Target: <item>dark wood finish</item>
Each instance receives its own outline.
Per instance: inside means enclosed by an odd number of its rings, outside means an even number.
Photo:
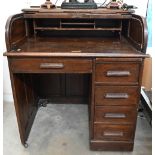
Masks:
[[[108,58],[112,57],[117,58],[137,58],[139,57],[144,58],[148,58],[149,56],[150,55],[146,55],[139,53],[136,54],[132,53],[126,54],[128,53],[112,53],[108,54],[110,53],[83,53],[79,51],[74,51],[72,52],[68,52],[64,53],[58,52],[49,53],[43,52],[17,52],[19,53],[15,52],[6,52],[3,54],[4,56],[13,57],[64,57],[62,58],[66,57],[66,58],[70,57],[74,57],[74,58],[78,57],[82,58],[87,57],[87,58],[102,57]]]
[[[110,106],[96,106],[95,109],[95,122],[104,122],[106,124],[133,124],[136,119],[137,112],[137,108],[133,106],[114,106],[116,107]]]
[[[113,151],[121,151],[119,150],[124,151],[132,151],[133,149],[133,145],[135,144],[131,141],[111,141],[91,140],[90,144],[90,148],[91,150],[106,151],[110,151],[108,150]]]
[[[21,14],[17,14],[9,17],[8,19],[5,28],[6,26],[6,31],[5,35],[6,43],[7,51],[14,50],[16,50],[19,44],[20,45],[26,38],[26,34],[25,23],[22,12]]]
[[[96,65],[96,77],[95,79],[97,83],[112,84],[121,84],[125,85],[130,84],[138,84],[140,67],[141,64],[136,61],[136,62],[117,62],[112,61],[112,62],[103,61],[101,64],[101,62],[97,62]]]
[[[28,73],[91,73],[92,71],[92,64],[91,60],[87,59],[82,59],[62,59],[64,58],[58,59],[50,59],[37,58],[33,59],[29,58],[22,58],[20,59],[10,59],[10,63],[12,72],[17,73],[23,73],[21,72]]]
[[[25,76],[27,75],[22,74],[22,75],[10,73],[12,74],[10,74],[12,86],[14,99],[14,104],[16,109],[16,113],[19,129],[21,141],[24,146],[26,142],[34,120],[35,116],[37,112],[38,106],[38,97],[33,87],[33,81],[31,75]],[[21,94],[19,96],[19,91],[18,93],[19,90]],[[18,91],[16,91],[17,89]]]
[[[66,77],[66,84],[65,82],[66,88],[66,96],[84,96],[88,98],[90,87],[91,89],[91,78],[89,74],[82,74],[84,75],[80,74],[81,75],[73,74],[67,74]]]
[[[73,30],[77,30],[77,28],[59,28],[45,27],[36,27],[35,30],[60,30],[64,31],[68,30],[72,31]],[[79,28],[79,30],[93,30],[97,31],[95,30],[101,31],[102,30],[107,31],[111,30],[112,31],[116,31],[114,30],[119,31],[122,29],[118,28],[95,28],[97,29],[91,28]]]
[[[135,47],[139,50],[140,50],[144,53],[146,52],[147,44],[148,33],[147,30],[147,24],[145,19],[144,18],[137,15],[132,15],[132,17],[130,21],[129,20],[128,36],[129,39]]]
[[[25,13],[38,13],[36,12],[45,13],[81,13],[79,12],[84,13],[93,13],[108,14],[114,14],[118,13],[119,16],[119,14],[123,14],[127,15],[131,13],[134,13],[134,11],[132,10],[115,9],[114,10],[101,8],[97,9],[77,9],[73,10],[69,9],[64,9],[58,8],[52,9],[46,10],[48,9],[42,9],[38,8],[38,9],[29,8],[27,9],[23,9],[21,10]]]
[[[39,37],[35,38],[31,38],[27,39],[21,46],[17,47],[22,50],[14,52],[12,53],[23,56],[22,54],[27,53],[27,54],[31,53],[36,54],[34,53],[40,54],[43,56],[42,54],[46,54],[46,56],[53,56],[57,54],[58,53],[65,54],[67,53],[66,57],[70,56],[71,57],[77,54],[79,54],[75,56],[89,56],[94,57],[96,53],[97,58],[98,57],[105,56],[115,57],[115,55],[120,54],[117,56],[122,57],[121,55],[125,55],[123,56],[128,57],[131,55],[133,57],[143,57],[147,56],[143,54],[134,49],[127,41],[124,37],[120,40],[119,38],[110,38],[90,37],[92,38],[84,37],[80,37],[82,38],[76,37],[69,37],[71,38],[65,37],[50,37],[52,38],[47,37],[43,38],[44,37]],[[59,42],[59,44],[56,43]]]
[[[119,141],[129,141],[133,140],[134,136],[133,132],[134,130],[133,126],[131,125],[116,125],[94,124],[94,139],[103,140],[116,141],[114,140]]]
[[[135,86],[96,86],[95,89],[95,104],[98,105],[137,105],[138,103],[138,99],[137,99],[139,95],[138,93],[139,91],[139,87]],[[106,96],[110,95],[109,96],[109,97]],[[111,94],[112,92],[112,96]],[[125,94],[125,98],[124,96]]]
[[[36,88],[36,91],[40,99],[46,99],[50,100],[51,103],[81,103],[88,104],[89,90],[90,90],[91,82],[90,74],[61,74],[56,73],[58,74],[36,74],[34,75],[35,79],[33,80],[35,81],[34,84]]]
[[[144,58],[149,56],[145,54],[147,42],[147,29],[145,19],[137,15],[132,14],[132,10],[110,9],[98,9],[72,10],[55,8],[53,9],[22,9],[23,13],[12,16],[8,19],[6,26],[6,40],[7,52],[4,53],[8,58],[14,101],[21,141],[23,145],[25,145],[33,123],[40,102],[47,101],[51,103],[61,103],[88,104],[89,116],[90,145],[90,149],[95,150],[108,150],[133,151],[135,129],[136,125],[137,109],[140,96],[140,89]]]
[[[63,9],[57,8],[55,9],[49,9],[51,10],[43,9],[25,9],[21,10],[25,13],[24,16],[26,18],[74,18],[72,19],[79,18],[100,18],[104,19],[102,18],[122,19],[122,18],[124,19],[128,18],[127,19],[131,17],[131,13],[133,13],[133,11],[118,10],[100,9],[81,9],[75,10]]]
[[[94,121],[91,120],[94,120],[94,114],[95,116],[94,112],[95,113],[94,109],[95,103],[95,75],[96,74],[92,74],[90,92],[91,93],[90,96],[90,105],[88,106],[89,108],[89,133],[90,139],[93,139],[94,135]],[[93,62],[92,69],[93,73],[95,73],[95,60],[93,60]]]
[[[101,37],[93,38],[84,38],[86,37],[80,38],[71,37],[69,38],[64,37],[50,38],[45,38],[41,37],[43,38],[31,38],[29,39],[20,46],[17,47],[17,51],[12,51],[5,53],[5,56],[14,57],[66,57],[88,57],[95,58],[97,57],[102,63],[106,60],[101,60],[98,58],[105,57],[109,58],[114,57],[121,58],[121,57],[125,58],[135,58],[134,60],[139,62],[140,61],[136,58],[143,57],[148,57],[148,56],[142,53],[136,51],[123,37],[120,41],[118,38],[99,38]],[[133,59],[129,59],[127,60],[133,62]],[[109,60],[107,59],[107,61],[111,61]],[[56,43],[59,42],[59,44]],[[117,61],[116,58],[115,61]]]

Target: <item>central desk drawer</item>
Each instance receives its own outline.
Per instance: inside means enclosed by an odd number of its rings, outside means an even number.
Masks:
[[[98,140],[113,140],[111,141],[117,140],[119,141],[126,140],[124,141],[133,140],[134,134],[134,126],[132,125],[110,125],[98,124],[94,124],[94,138]]]
[[[138,86],[96,86],[95,89],[95,104],[98,105],[136,105],[138,103],[139,95],[139,90]]]
[[[91,73],[92,71],[92,63],[91,59],[81,59],[61,58],[55,59],[57,58],[14,58],[9,60],[10,66],[11,66],[11,70],[15,73]]]
[[[96,106],[95,109],[95,122],[102,122],[108,124],[133,124],[135,122],[137,114],[137,108],[134,106]]]

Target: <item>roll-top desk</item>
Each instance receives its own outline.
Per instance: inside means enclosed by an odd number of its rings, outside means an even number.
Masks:
[[[90,143],[90,149],[95,150],[111,150],[132,151],[133,149],[136,125],[137,111],[139,100],[144,57],[147,57],[146,53],[147,39],[147,29],[145,19],[135,14],[131,11],[103,9],[89,10],[66,10],[58,9],[23,9],[22,13],[11,16],[7,21],[6,28],[6,42],[7,50],[4,54],[8,59],[11,80],[15,107],[20,136],[22,144],[26,146],[26,142],[30,132],[38,107],[47,103],[75,103],[88,104],[89,113]]]

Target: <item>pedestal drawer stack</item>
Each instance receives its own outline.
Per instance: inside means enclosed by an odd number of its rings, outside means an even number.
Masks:
[[[142,59],[132,58],[97,58],[95,65],[95,94],[94,115],[93,136],[93,140],[91,141],[91,145],[92,149],[111,150],[131,150],[133,149],[135,130],[136,126],[137,110],[139,99],[140,89],[140,85],[141,79],[138,77],[141,77]]]

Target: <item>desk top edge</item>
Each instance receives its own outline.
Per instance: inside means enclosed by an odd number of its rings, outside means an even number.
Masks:
[[[28,53],[22,52],[6,52],[2,55],[9,57],[77,57],[94,58],[112,58],[110,57],[117,58],[145,58],[150,56],[147,54],[140,53],[134,54],[130,53],[132,54],[126,54],[124,53],[125,54],[113,53],[101,53],[103,54],[99,53],[98,54],[96,53],[66,53],[68,52],[62,53],[50,53],[38,52],[40,53],[36,52],[37,53],[31,52],[26,52]]]
[[[104,8],[92,9],[66,9],[56,8],[50,9],[34,8],[36,9],[32,8],[27,8],[29,9],[25,8],[27,9],[22,9],[22,12],[25,13],[67,13],[65,12],[74,13],[94,13],[109,14],[116,14],[114,13],[123,14],[130,14],[135,12],[134,10],[130,10],[116,9],[108,9]]]

